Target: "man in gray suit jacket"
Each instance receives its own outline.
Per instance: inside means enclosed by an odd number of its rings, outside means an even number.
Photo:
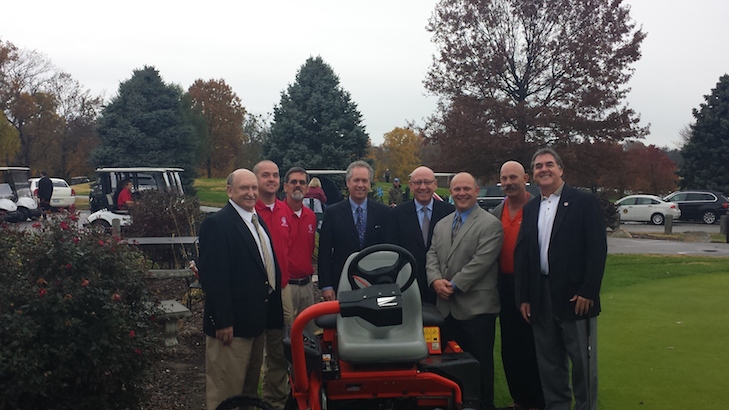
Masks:
[[[435,226],[431,246],[426,257],[426,271],[428,283],[434,290],[438,297],[436,305],[445,319],[442,340],[454,340],[466,351],[470,353],[479,361],[481,369],[480,409],[494,409],[494,374],[493,351],[496,317],[500,309],[497,286],[498,270],[497,261],[502,244],[503,234],[500,221],[477,205],[478,184],[475,178],[467,173],[459,173],[450,182],[450,193],[454,200],[456,211],[440,220]]]

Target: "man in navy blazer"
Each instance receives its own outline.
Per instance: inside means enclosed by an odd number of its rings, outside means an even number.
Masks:
[[[515,250],[516,296],[523,318],[532,324],[540,376],[547,410],[569,410],[574,389],[576,410],[597,409],[597,317],[600,311],[599,293],[604,272],[607,249],[606,233],[603,217],[596,196],[567,186],[563,180],[563,164],[557,153],[548,147],[537,151],[532,158],[533,178],[540,187],[541,197],[531,201],[523,208],[523,219]],[[572,363],[572,377],[568,374]]]
[[[351,254],[369,246],[386,242],[386,225],[389,208],[383,204],[368,200],[368,196],[374,172],[369,164],[363,161],[355,161],[348,166],[346,174],[346,183],[349,193],[348,200],[339,202],[326,208],[320,233],[318,257],[318,285],[321,290],[324,300],[335,300],[341,273],[346,260]]]
[[[281,276],[272,247],[268,230],[262,221],[257,221],[255,206],[258,196],[257,178],[250,170],[238,169],[228,176],[226,187],[230,202],[218,212],[207,217],[202,224],[199,237],[200,249],[199,271],[201,284],[206,295],[203,319],[203,330],[206,335],[206,396],[207,408],[214,409],[225,399],[233,395],[244,393],[257,394],[258,376],[263,358],[263,334],[265,328],[280,328],[284,325],[281,298]],[[251,386],[252,391],[243,392],[245,386]]]
[[[453,205],[439,200],[435,200],[433,195],[438,184],[433,171],[429,167],[422,166],[417,168],[410,174],[409,187],[414,196],[413,200],[404,203],[390,210],[388,226],[388,242],[401,246],[406,249],[414,256],[417,266],[416,277],[420,290],[422,303],[436,304],[436,295],[432,288],[428,286],[425,267],[426,259],[426,254],[430,246],[433,234],[433,229],[438,221],[455,210]]]

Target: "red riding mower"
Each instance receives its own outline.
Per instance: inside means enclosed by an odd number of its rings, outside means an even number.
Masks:
[[[292,364],[291,393],[286,409],[312,410],[329,409],[343,410],[374,409],[477,409],[480,378],[478,362],[473,356],[460,350],[457,344],[450,342],[441,350],[440,329],[444,320],[434,305],[421,305],[420,293],[415,282],[415,260],[407,250],[396,245],[382,244],[369,247],[350,256],[343,269],[336,301],[320,302],[302,311],[296,318],[283,344],[287,357]],[[217,410],[249,406],[267,410],[273,407],[258,398],[234,396],[222,403]],[[304,329],[312,319],[324,333],[318,336]]]

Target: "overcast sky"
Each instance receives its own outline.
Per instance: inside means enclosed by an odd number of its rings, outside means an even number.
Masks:
[[[69,73],[95,94],[102,94],[108,99],[116,95],[119,83],[129,79],[133,70],[148,65],[157,67],[166,82],[177,83],[186,89],[197,79],[224,79],[238,95],[249,112],[261,114],[271,113],[281,94],[295,79],[295,74],[308,57],[320,55],[334,70],[362,113],[366,129],[375,144],[381,144],[383,134],[410,121],[420,124],[435,110],[436,98],[428,95],[422,84],[435,49],[425,28],[436,0],[313,0],[259,1],[241,0],[196,2],[151,0],[118,2],[69,0],[65,2],[38,0],[30,2],[5,2],[0,9],[3,15],[0,38],[22,48],[34,49],[45,54],[60,69]],[[698,107],[723,74],[729,73],[729,23],[729,0],[626,0],[632,6],[632,16],[648,35],[642,46],[643,57],[636,65],[627,102],[639,114],[643,125],[652,124],[646,143],[674,148],[680,130],[694,120],[690,109]]]

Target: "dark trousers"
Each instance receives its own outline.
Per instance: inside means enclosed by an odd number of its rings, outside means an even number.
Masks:
[[[567,321],[558,319],[553,312],[548,277],[543,277],[540,284],[540,304],[538,313],[532,308],[532,322],[538,363],[547,410],[570,410],[572,401],[572,393],[574,393],[575,406],[573,410],[597,410],[598,379],[597,354],[597,318]]]
[[[545,404],[540,380],[533,334],[531,325],[524,320],[516,305],[515,299],[514,274],[499,274],[499,294],[501,303],[500,324],[502,349],[501,354],[505,373],[510,393],[515,403],[526,408],[544,408]]]
[[[457,320],[449,315],[445,320],[442,339],[446,341],[455,340],[463,350],[473,355],[480,365],[481,381],[480,408],[486,410],[494,409],[494,372],[493,351],[495,335],[495,328],[496,314],[481,314],[467,320]]]

